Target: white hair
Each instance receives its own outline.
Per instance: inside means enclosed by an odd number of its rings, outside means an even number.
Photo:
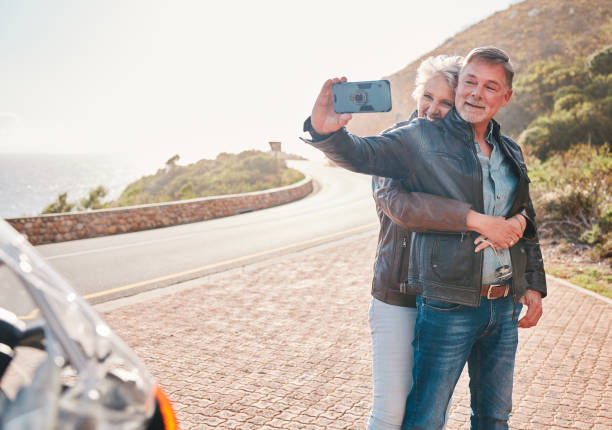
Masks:
[[[415,88],[412,94],[413,98],[416,100],[423,96],[425,84],[435,76],[439,75],[444,77],[453,91],[456,89],[458,76],[460,70],[464,59],[460,56],[455,56],[439,55],[427,58],[418,67],[415,80]]]

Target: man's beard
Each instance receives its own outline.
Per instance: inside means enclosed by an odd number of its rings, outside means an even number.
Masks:
[[[475,109],[465,106],[466,101],[461,108],[456,108],[460,117],[467,122],[472,123],[478,123],[484,121],[487,117],[487,113],[486,109]]]

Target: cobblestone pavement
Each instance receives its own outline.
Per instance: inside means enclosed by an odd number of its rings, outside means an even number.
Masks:
[[[136,351],[163,386],[174,403],[182,429],[364,429],[367,422],[371,400],[370,338],[367,317],[372,270],[376,239],[374,233],[368,233],[192,281],[185,287],[172,287],[154,295],[120,301],[101,311],[106,320]],[[509,427],[515,429],[612,429],[612,305],[555,281],[549,281],[549,297],[544,301],[545,313],[537,328],[521,330],[515,377],[514,406]],[[468,382],[464,372],[457,387],[447,429],[469,429],[469,403]]]

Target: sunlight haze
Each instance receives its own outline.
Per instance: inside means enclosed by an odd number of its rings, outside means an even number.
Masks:
[[[267,141],[280,140],[285,151],[313,158],[321,157],[298,140],[303,121],[309,114],[320,86],[329,77],[345,75],[351,80],[368,80],[390,75],[466,27],[516,2],[504,0],[451,2],[341,1],[293,2],[289,1],[227,2],[139,0],[127,1],[0,1],[0,48],[3,58],[0,74],[0,152],[129,153],[164,159],[178,152],[182,163],[215,156],[220,152],[238,152],[245,149],[269,150]]]

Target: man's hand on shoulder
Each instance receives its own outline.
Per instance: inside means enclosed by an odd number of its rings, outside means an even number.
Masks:
[[[321,135],[326,135],[334,133],[346,125],[351,119],[353,115],[347,114],[339,114],[334,111],[334,107],[332,89],[333,84],[347,81],[347,77],[328,79],[323,86],[312,110],[311,121],[312,126],[315,132]]]
[[[543,313],[542,304],[542,297],[540,292],[533,290],[526,290],[525,294],[520,298],[520,302],[525,306],[527,306],[527,311],[525,315],[518,322],[518,328],[528,328],[533,327],[537,324]]]

